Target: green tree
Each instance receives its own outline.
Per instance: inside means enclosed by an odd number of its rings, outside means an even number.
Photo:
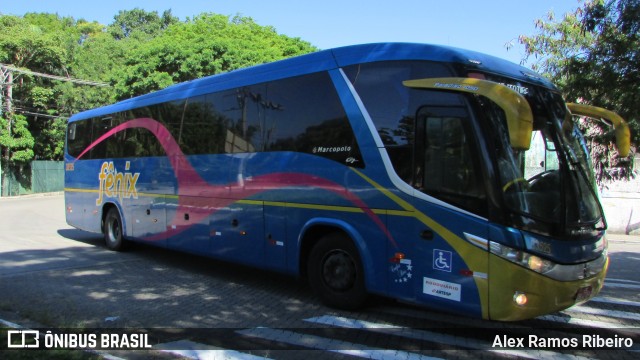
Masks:
[[[616,111],[629,123],[632,134],[632,145],[638,146],[640,140],[640,60],[640,0],[586,0],[575,12],[565,15],[561,20],[557,20],[552,12],[544,19],[536,20],[536,27],[540,33],[532,36],[520,36],[519,40],[525,47],[526,54],[523,62],[533,61],[532,67],[549,77],[560,87],[569,102],[582,102]],[[596,171],[596,179],[601,185],[607,181],[633,176],[630,158],[620,159],[612,145],[614,136],[611,127],[606,123],[592,122],[579,122],[591,146],[592,157]]]
[[[37,130],[32,127],[25,116],[14,114],[18,111],[23,113],[31,110],[30,94],[32,90],[38,102],[47,102],[46,98],[51,95],[46,89],[37,86],[31,80],[31,76],[15,71],[15,68],[31,67],[45,72],[61,68],[67,59],[67,45],[58,32],[47,32],[43,26],[33,25],[24,18],[12,16],[0,16],[0,63],[10,65],[2,68],[0,83],[1,111],[2,117],[0,123],[0,150],[2,154],[2,165],[5,170],[2,174],[2,189],[6,194],[8,170],[31,160],[34,156],[34,146],[35,142],[33,134]],[[45,16],[37,16],[32,17],[42,20],[42,24],[49,24],[49,18]]]
[[[77,111],[105,104],[113,100],[112,92],[102,91],[55,80],[31,73],[35,72],[66,77],[78,77],[88,79],[108,79],[108,75],[101,76],[103,71],[110,71],[118,57],[113,45],[104,51],[94,51],[94,38],[106,38],[113,43],[117,42],[104,32],[105,26],[98,23],[50,14],[27,13],[24,17],[0,16],[0,62],[8,64],[27,72],[13,71],[14,79],[12,88],[11,111],[26,115],[28,123],[27,129],[35,139],[34,151],[37,158],[50,159],[62,159],[63,154],[65,117]]]
[[[114,18],[114,22],[108,26],[108,31],[116,40],[120,40],[131,37],[148,38],[153,38],[157,36],[170,25],[179,22],[179,19],[171,14],[171,10],[165,10],[161,16],[156,12],[148,12],[140,8],[136,8],[132,10],[121,10]]]
[[[215,74],[253,65],[269,62],[292,56],[315,51],[315,47],[297,38],[292,38],[278,34],[274,28],[257,24],[250,18],[237,16],[233,18],[216,14],[201,14],[195,18],[168,26],[160,35],[144,43],[126,55],[125,66],[115,73],[113,78],[118,98],[126,98],[160,89],[175,83]]]
[[[14,163],[26,163],[32,160],[34,156],[33,148],[35,141],[28,128],[28,125],[26,117],[22,115],[11,115],[11,125],[6,117],[0,117],[0,146],[1,146],[9,150],[8,164],[10,165]]]
[[[74,22],[71,18],[59,18],[55,15],[45,14],[28,14],[23,18],[8,16],[0,17],[0,62],[7,64],[15,68],[51,74],[64,76],[69,74],[66,66],[73,51],[73,36],[61,30],[71,27]],[[46,111],[50,109],[55,109],[55,100],[58,94],[53,88],[50,80],[19,71],[12,70],[13,82],[5,85],[5,92],[11,86],[11,94],[5,94],[5,107],[4,111],[10,119],[13,113],[33,114]],[[39,143],[38,135],[48,125],[46,120],[42,121],[29,121],[24,130],[30,132]],[[7,132],[4,136],[10,136],[12,132]],[[30,120],[34,117],[29,115]]]
[[[114,77],[112,74],[123,67],[126,54],[137,45],[138,41],[126,39],[116,40],[106,32],[99,32],[86,37],[75,51],[75,55],[68,66],[74,77],[80,79],[88,79],[109,84]],[[68,116],[81,111],[109,104],[115,102],[115,92],[112,86],[85,86],[64,82],[58,82],[55,86],[58,94],[57,99],[57,105],[60,115]]]
[[[9,189],[9,174],[19,174],[24,166],[33,159],[34,155],[33,147],[35,142],[33,137],[28,128],[28,124],[25,116],[19,115],[15,115],[10,113],[0,118],[0,147],[2,150],[2,174],[1,185],[2,193],[0,196],[5,196],[10,194]]]

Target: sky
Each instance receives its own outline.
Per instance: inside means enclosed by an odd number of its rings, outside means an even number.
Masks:
[[[321,49],[325,49],[356,44],[393,41],[427,43],[453,46],[490,54],[518,63],[524,57],[524,48],[516,41],[520,35],[533,35],[538,33],[535,27],[535,19],[543,18],[552,10],[558,19],[568,12],[572,12],[582,3],[578,0],[458,0],[441,1],[427,0],[397,0],[393,1],[371,0],[326,0],[320,1],[284,0],[118,0],[98,1],[48,0],[17,0],[4,2],[0,7],[0,14],[21,16],[28,12],[46,12],[109,25],[118,11],[139,8],[160,13],[171,8],[172,14],[182,20],[206,12],[210,12],[232,16],[239,15],[250,17],[260,25],[273,27],[280,33],[307,41]],[[514,45],[510,50],[505,49],[508,42]]]

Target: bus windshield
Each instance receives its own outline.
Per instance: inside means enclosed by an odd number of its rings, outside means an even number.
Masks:
[[[583,136],[571,120],[571,116],[560,95],[547,90],[526,85],[525,84],[505,84],[518,91],[529,101],[534,117],[534,124],[530,148],[526,150],[514,149],[509,144],[508,133],[501,112],[494,105],[484,104],[489,110],[492,124],[496,131],[498,173],[505,204],[514,214],[515,226],[544,234],[568,237],[583,235],[604,228],[604,217],[596,193],[591,163]],[[504,79],[494,79],[499,81],[504,83]]]
[[[366,106],[390,159],[394,171],[405,183],[424,194],[444,203],[506,225],[544,235],[567,239],[591,235],[605,227],[603,213],[597,196],[591,163],[583,136],[571,120],[571,114],[561,96],[553,90],[496,74],[472,72],[463,75],[503,85],[519,94],[529,104],[532,123],[530,145],[523,146],[530,139],[514,139],[509,127],[515,122],[509,119],[504,107],[488,97],[477,94],[470,95],[463,85],[435,86],[425,85],[438,78],[454,78],[460,75],[459,70],[446,68],[439,64],[416,61],[412,62],[384,62],[354,66],[344,70]]]

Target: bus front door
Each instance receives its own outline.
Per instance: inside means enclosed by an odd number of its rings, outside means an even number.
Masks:
[[[391,273],[389,279],[389,289],[391,294],[403,294],[414,301],[442,309],[467,313],[474,316],[481,316],[486,310],[488,267],[488,230],[486,188],[479,151],[474,133],[473,118],[463,100],[457,105],[420,107],[416,114],[415,148],[412,179],[406,179],[415,189],[410,213],[404,216],[389,216],[389,222],[393,235],[398,241],[398,249],[401,256],[392,255]]]

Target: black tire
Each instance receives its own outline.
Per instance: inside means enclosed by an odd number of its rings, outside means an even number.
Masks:
[[[111,250],[116,251],[120,251],[124,249],[125,241],[123,235],[123,230],[121,218],[118,209],[112,206],[108,211],[104,221],[104,225],[103,230],[106,247]]]
[[[333,233],[324,236],[316,243],[309,256],[307,265],[309,284],[325,305],[346,310],[355,310],[362,307],[367,298],[367,294],[364,282],[364,273],[362,263],[357,249],[347,236],[340,233]]]

